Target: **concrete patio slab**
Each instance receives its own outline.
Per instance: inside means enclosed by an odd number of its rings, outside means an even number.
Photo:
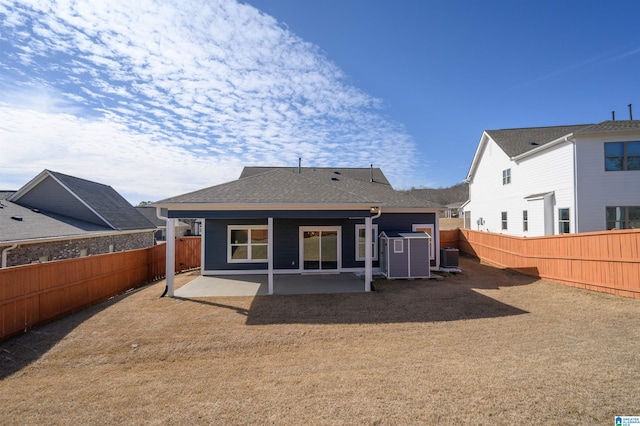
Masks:
[[[240,275],[236,276],[199,276],[175,291],[175,296],[184,298],[205,297],[246,296],[268,295],[268,277],[264,275]],[[274,294],[311,294],[364,292],[364,278],[351,273],[341,273],[343,274],[301,275],[297,274],[287,275],[274,275]]]

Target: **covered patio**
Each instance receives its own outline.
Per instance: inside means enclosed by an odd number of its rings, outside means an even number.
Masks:
[[[175,290],[175,296],[184,298],[244,296],[269,295],[269,275],[227,275],[225,276],[200,276],[181,287]],[[362,277],[352,273],[342,273],[338,274],[309,274],[305,275],[291,274],[273,274],[273,294],[289,295],[297,294],[348,293],[364,292],[365,286]]]

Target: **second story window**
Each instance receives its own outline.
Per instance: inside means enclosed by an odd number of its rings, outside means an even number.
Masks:
[[[605,171],[615,171],[640,170],[640,141],[633,142],[612,142],[604,144],[605,150]]]
[[[503,170],[502,175],[502,179],[503,185],[506,185],[511,183],[511,170],[510,168],[508,169]]]
[[[527,210],[523,210],[523,232],[527,232],[528,230],[528,212]]]
[[[507,212],[501,212],[501,229],[503,230],[507,230],[508,228]]]

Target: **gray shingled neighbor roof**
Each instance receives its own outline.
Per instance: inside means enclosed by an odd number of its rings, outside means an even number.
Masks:
[[[363,204],[367,205],[378,204],[389,207],[421,208],[438,209],[443,207],[435,203],[416,198],[393,189],[379,169],[374,169],[374,182],[370,182],[370,169],[318,168],[302,168],[299,174],[297,168],[287,168],[265,167],[258,168],[248,167],[243,172],[238,180],[159,201],[153,204],[161,205],[182,204],[208,204],[224,206],[236,204]]]
[[[14,194],[8,200],[23,206],[42,210],[80,220],[110,227],[116,230],[133,230],[152,229],[156,227],[150,222],[110,186],[51,171],[46,170],[37,177]]]
[[[586,127],[593,126],[590,124],[576,125],[547,127],[490,130],[485,131],[509,157],[515,157],[522,154],[577,131]]]
[[[0,203],[0,243],[7,242],[78,236],[83,235],[89,237],[97,233],[114,233],[111,228],[67,217],[44,211],[34,210],[2,199]]]
[[[491,130],[485,131],[509,157],[516,157],[560,138],[571,134],[578,135],[623,133],[628,132],[636,132],[640,131],[640,120],[618,120],[614,121],[606,121],[596,124],[588,124],[546,127]]]
[[[636,133],[640,131],[640,120],[617,120],[613,121],[606,121],[579,130],[574,133],[578,134],[604,134],[632,132]]]

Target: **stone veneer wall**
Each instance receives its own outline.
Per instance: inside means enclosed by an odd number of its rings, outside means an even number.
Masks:
[[[81,250],[86,249],[88,255],[92,255],[108,253],[112,251],[120,251],[138,249],[154,246],[154,231],[144,231],[137,233],[117,234],[98,237],[55,241],[51,242],[19,245],[19,246],[7,253],[7,267],[39,262],[41,257],[48,256],[48,261],[76,258],[81,256]],[[9,246],[0,246],[0,252]]]

